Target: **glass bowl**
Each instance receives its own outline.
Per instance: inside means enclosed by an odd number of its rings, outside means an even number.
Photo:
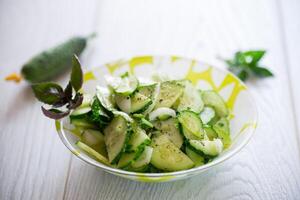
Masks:
[[[185,78],[190,80],[196,86],[200,89],[214,89],[223,97],[231,111],[230,118],[230,125],[232,142],[231,146],[224,151],[212,161],[204,165],[187,170],[174,172],[158,173],[140,173],[127,171],[110,167],[99,162],[90,157],[79,149],[75,144],[77,138],[69,131],[70,123],[68,118],[55,122],[57,132],[62,141],[69,150],[76,156],[87,163],[107,172],[119,176],[132,180],[148,182],[164,182],[177,180],[194,176],[201,173],[226,160],[239,152],[248,142],[252,136],[255,130],[257,122],[257,111],[255,103],[246,86],[235,76],[231,73],[227,71],[219,69],[199,61],[175,56],[140,56],[127,59],[121,59],[90,70],[84,74],[83,92],[94,94],[96,85],[104,85],[104,74],[119,75],[127,71],[141,78],[149,79],[154,73],[166,75],[178,79]]]

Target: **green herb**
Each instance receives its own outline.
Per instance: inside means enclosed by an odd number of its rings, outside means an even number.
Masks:
[[[260,65],[260,60],[262,59],[266,52],[263,50],[255,50],[251,51],[246,51],[242,52],[240,51],[236,52],[233,59],[224,60],[228,66],[228,69],[236,75],[242,80],[244,81],[248,79],[250,77],[257,77],[262,78],[269,77],[273,76],[273,73],[266,68],[261,66]]]
[[[82,71],[81,66],[77,57],[75,55],[72,59],[72,63],[73,67],[71,75],[71,79],[70,82],[72,86],[75,90],[77,92],[81,87],[83,82]]]
[[[54,47],[44,51],[38,54],[32,58],[26,63],[22,67],[21,72],[22,76],[16,73],[13,73],[6,77],[6,80],[10,80],[18,82],[23,78],[31,83],[38,83],[52,80],[56,78],[72,67],[72,56],[75,54],[79,56],[85,48],[87,44],[88,39],[94,37],[95,33],[87,37],[74,37]]]
[[[42,110],[45,116],[54,119],[60,119],[68,115],[72,109],[74,109],[81,105],[83,99],[83,95],[79,91],[82,86],[83,81],[83,75],[80,62],[77,56],[73,54],[72,62],[73,64],[72,69],[71,78],[68,84],[64,90],[63,90],[61,86],[55,83],[50,82],[38,83],[32,85],[33,92],[38,100],[44,103],[53,106],[49,109],[45,109],[42,105]],[[74,89],[75,93],[73,96],[73,90]],[[66,108],[60,108],[64,106]]]

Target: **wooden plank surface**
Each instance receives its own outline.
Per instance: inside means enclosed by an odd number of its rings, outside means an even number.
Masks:
[[[4,82],[5,75],[20,69],[20,65],[26,61],[29,57],[38,52],[75,34],[87,34],[91,32],[93,27],[94,8],[93,4],[83,4],[79,1],[40,1],[28,0],[24,1],[1,1],[0,4],[0,72],[1,81],[0,134],[0,200],[17,199],[39,200],[42,199],[62,199],[70,162],[71,154],[62,144],[55,132],[54,123],[41,115],[40,104],[36,102],[27,84],[23,83],[19,85]]]
[[[286,59],[286,67],[289,71],[290,89],[292,93],[292,103],[294,111],[294,118],[297,124],[298,140],[298,144],[300,147],[300,137],[299,133],[300,127],[300,106],[298,102],[300,102],[300,81],[299,77],[300,71],[299,59],[300,53],[300,20],[293,20],[300,18],[300,11],[299,13],[300,5],[300,1],[294,0],[290,0],[286,2],[282,0],[278,2],[278,6],[282,8],[280,14],[279,12],[281,18],[280,21],[282,28],[282,36],[283,43],[284,55]]]
[[[297,73],[299,69],[297,63],[300,52],[299,45],[299,12],[300,6],[297,0],[278,1],[272,0],[238,0],[216,1],[192,0],[188,1],[176,0],[155,1],[139,0],[123,1],[119,0],[111,1],[73,1],[69,0],[59,1],[4,1],[0,2],[0,70],[2,98],[4,99],[0,108],[0,199],[156,199],[300,199],[300,150],[296,122],[299,127],[300,107],[295,104],[300,100]],[[235,157],[207,172],[191,179],[168,183],[151,184],[134,182],[119,178],[96,169],[71,156],[55,134],[53,123],[43,117],[40,112],[39,104],[35,102],[26,84],[16,85],[4,83],[3,77],[20,66],[27,58],[45,48],[74,34],[87,34],[95,30],[99,33],[97,38],[83,56],[83,65],[91,67],[122,57],[147,54],[165,55],[172,54],[193,57],[224,67],[214,56],[230,57],[237,49],[264,48],[268,51],[264,64],[273,70],[275,77],[261,81],[252,81],[247,84],[257,100],[259,112],[259,122],[257,131],[250,143]]]

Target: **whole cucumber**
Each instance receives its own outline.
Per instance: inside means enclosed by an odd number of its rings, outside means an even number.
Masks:
[[[44,51],[30,59],[27,63],[23,65],[21,72],[23,77],[28,81],[32,83],[37,83],[51,80],[57,77],[63,73],[67,70],[71,68],[72,64],[72,56],[75,54],[79,56],[83,51],[87,43],[88,37],[74,37],[48,50]]]

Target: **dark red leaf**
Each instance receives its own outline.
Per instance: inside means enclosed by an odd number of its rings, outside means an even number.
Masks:
[[[46,109],[42,106],[41,108],[44,115],[52,119],[56,119],[55,120],[63,118],[69,114],[70,112],[69,110],[65,111],[64,112],[56,109],[52,109],[54,108],[48,110]]]
[[[83,95],[81,93],[77,93],[74,99],[71,101],[70,102],[68,106],[68,108],[71,109],[69,110],[74,109],[81,105],[83,100]]]

